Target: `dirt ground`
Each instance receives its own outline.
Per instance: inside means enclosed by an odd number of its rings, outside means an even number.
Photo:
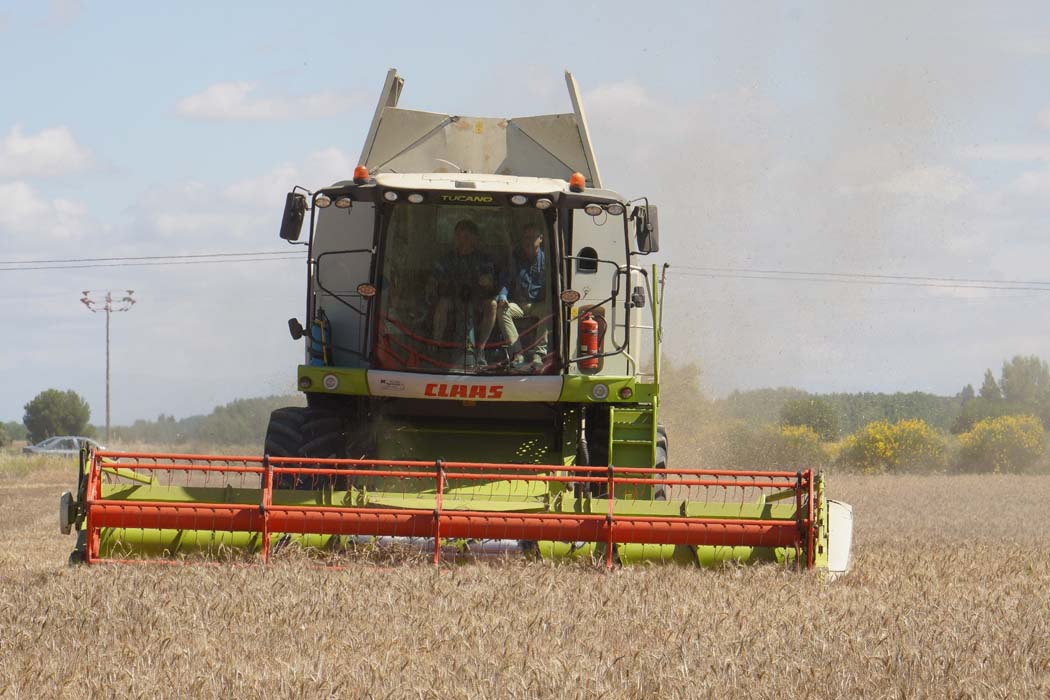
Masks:
[[[69,568],[65,563],[74,539],[57,533],[57,498],[74,483],[73,464],[8,457],[0,460],[0,697],[143,697],[639,698],[746,697],[1050,697],[1050,477],[829,477],[829,493],[856,506],[854,572],[834,583],[769,565],[711,571],[669,567],[634,567],[607,574],[599,567],[519,562],[434,567],[417,562],[394,566],[366,562],[337,572],[280,564],[268,568],[112,566]]]

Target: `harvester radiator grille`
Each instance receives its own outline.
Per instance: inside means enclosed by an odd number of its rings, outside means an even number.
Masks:
[[[85,466],[80,527],[86,536],[86,562],[164,559],[192,551],[243,550],[268,563],[275,548],[292,540],[319,549],[387,537],[429,541],[437,564],[448,542],[504,541],[568,543],[571,551],[581,543],[594,543],[591,551],[613,567],[621,544],[690,547],[760,548],[790,552],[796,565],[812,566],[816,522],[813,472],[731,471],[727,470],[506,464],[426,461],[323,459],[136,453],[98,451]]]

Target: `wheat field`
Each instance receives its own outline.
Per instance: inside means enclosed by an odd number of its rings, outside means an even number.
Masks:
[[[1009,698],[1050,696],[1050,531],[1050,477],[829,477],[829,493],[856,506],[854,571],[830,585],[817,576],[769,566],[711,571],[669,567],[634,567],[607,573],[600,567],[510,561],[435,568],[422,562],[362,562],[341,570],[322,570],[285,562],[265,568],[108,566],[70,569],[64,563],[74,540],[57,532],[57,496],[73,485],[74,467],[66,462],[11,457],[0,460],[0,697],[111,697],[596,698],[708,697]]]

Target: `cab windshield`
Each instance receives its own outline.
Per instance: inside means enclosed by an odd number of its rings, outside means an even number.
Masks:
[[[477,374],[544,374],[557,372],[561,365],[552,339],[553,319],[550,249],[550,221],[545,213],[532,207],[442,205],[399,203],[391,207],[386,226],[379,288],[378,323],[375,362],[382,369]]]

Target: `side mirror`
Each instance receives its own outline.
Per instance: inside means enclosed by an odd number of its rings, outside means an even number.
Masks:
[[[299,238],[306,209],[306,197],[302,194],[292,192],[287,194],[280,232],[280,238],[289,241],[297,241]]]
[[[658,224],[657,207],[653,205],[641,205],[636,207],[632,215],[635,220],[636,228],[636,244],[639,252],[645,254],[659,252],[658,233]]]
[[[290,334],[293,340],[299,340],[305,335],[305,331],[299,320],[295,318],[287,319]]]

